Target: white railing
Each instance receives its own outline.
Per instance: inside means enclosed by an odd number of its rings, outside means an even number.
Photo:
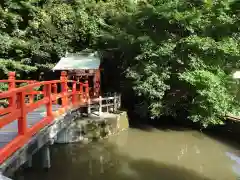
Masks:
[[[97,106],[98,110],[97,109],[99,117],[102,113],[103,112],[113,113],[117,112],[117,111],[121,106],[121,95],[117,95],[115,92],[114,96],[108,97],[101,97],[93,99],[88,101],[88,114],[90,114],[93,112],[90,110]],[[96,113],[96,110],[95,111]]]

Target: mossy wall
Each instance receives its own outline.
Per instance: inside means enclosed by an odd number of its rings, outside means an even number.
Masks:
[[[127,114],[127,113],[122,111],[114,114],[107,113],[103,113],[101,117],[88,117],[82,118],[77,120],[73,123],[66,129],[58,134],[58,136],[55,142],[58,143],[62,143],[87,142],[106,138],[110,135],[116,134],[124,130],[128,129],[129,125]]]

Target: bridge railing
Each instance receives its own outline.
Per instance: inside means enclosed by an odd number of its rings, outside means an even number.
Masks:
[[[6,90],[11,90],[11,89],[19,87],[19,86],[31,84],[37,82],[36,80],[17,80],[16,77],[16,73],[14,72],[9,72],[8,75],[8,79],[4,80],[0,80],[1,85],[2,84],[6,84],[7,88]]]
[[[20,87],[25,86],[29,84],[32,84],[38,81],[32,80],[17,80],[15,75],[17,74],[14,72],[9,72],[8,77],[8,79],[4,80],[0,80],[0,84],[1,88],[0,93],[5,92],[3,91],[7,91]],[[0,101],[0,107],[5,107],[7,106],[9,102],[5,99]],[[29,94],[29,98],[31,98],[30,96]]]
[[[9,103],[7,107],[0,109],[0,126],[1,132],[9,125],[15,121],[17,121],[18,126],[17,129],[17,136],[2,148],[0,148],[0,164],[9,157],[18,149],[24,145],[30,138],[47,125],[51,123],[57,115],[64,113],[67,109],[75,106],[79,106],[88,102],[89,96],[89,87],[88,82],[84,83],[78,83],[75,81],[68,81],[66,72],[62,72],[60,80],[49,81],[35,82],[22,87],[9,89],[9,91],[4,92],[0,93],[0,99],[7,99]],[[46,115],[40,120],[34,124],[30,127],[28,126],[27,117],[28,113],[32,112],[38,108],[43,107],[43,105],[46,109]],[[53,104],[56,104],[59,99],[61,99],[61,104],[57,111],[53,112]],[[35,99],[35,95],[41,95],[41,98]],[[70,82],[72,89],[70,90],[68,86]],[[31,97],[29,100],[29,96]]]

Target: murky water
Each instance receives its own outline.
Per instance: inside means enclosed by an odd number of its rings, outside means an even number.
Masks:
[[[37,168],[22,173],[18,178],[22,180],[112,180],[236,180],[240,175],[240,153],[237,146],[230,145],[200,133],[192,130],[178,131],[166,131],[156,130],[148,131],[132,129],[101,142],[84,145],[77,144],[65,145],[57,145],[52,147],[52,168],[47,172]]]

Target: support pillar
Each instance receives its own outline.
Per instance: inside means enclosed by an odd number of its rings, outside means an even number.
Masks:
[[[50,150],[49,145],[47,145],[43,147],[42,150],[42,167],[46,169],[52,168],[51,167],[51,161]]]
[[[33,155],[29,155],[28,158],[28,160],[24,165],[25,168],[32,168],[33,166],[33,165],[32,161],[33,163],[32,156]]]

